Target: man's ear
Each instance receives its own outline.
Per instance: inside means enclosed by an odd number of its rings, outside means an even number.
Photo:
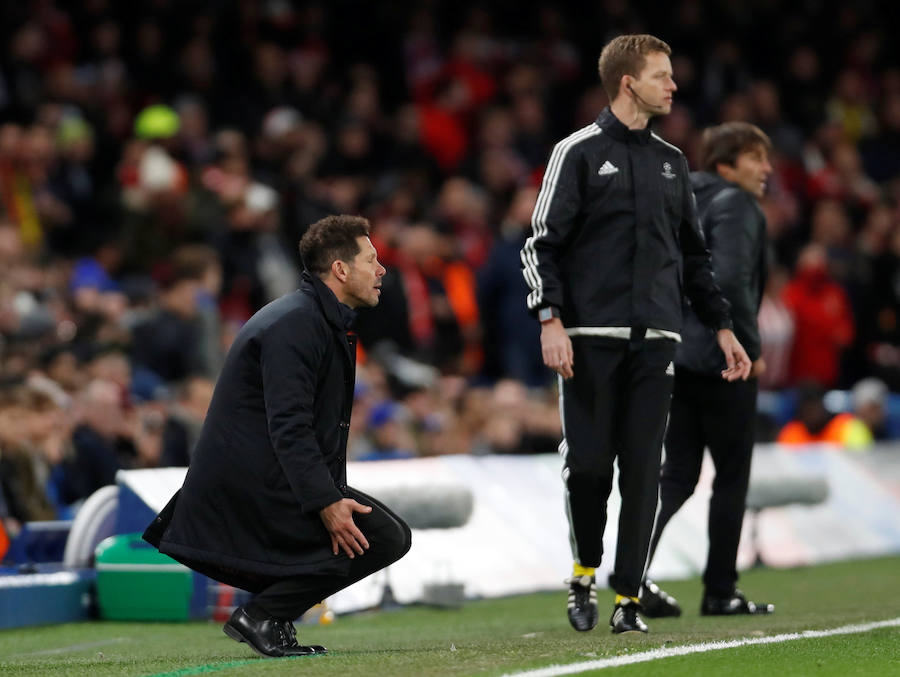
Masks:
[[[331,263],[331,271],[333,276],[340,282],[345,282],[349,274],[349,267],[345,262],[339,259],[337,259]]]
[[[631,81],[634,79],[628,74],[624,74],[620,80],[619,92],[618,93],[617,98],[624,93],[627,98],[632,92],[631,87]]]
[[[728,181],[734,181],[735,175],[736,167],[723,162],[716,163],[716,171],[720,176]]]

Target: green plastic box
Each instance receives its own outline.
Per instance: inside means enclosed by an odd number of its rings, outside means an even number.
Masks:
[[[192,573],[188,568],[156,550],[142,539],[140,533],[112,536],[99,543],[95,551],[96,582],[99,609],[102,618],[110,620],[188,620],[190,613],[190,604],[192,592]]]

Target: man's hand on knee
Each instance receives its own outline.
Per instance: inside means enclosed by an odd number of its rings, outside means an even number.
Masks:
[[[372,511],[371,507],[359,503],[352,499],[345,498],[329,505],[322,509],[319,514],[331,538],[333,554],[337,555],[342,548],[350,559],[354,558],[356,554],[362,555],[369,546],[368,541],[356,525],[353,519],[353,512],[368,513]]]

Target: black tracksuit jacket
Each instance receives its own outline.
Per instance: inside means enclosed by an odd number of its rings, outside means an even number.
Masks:
[[[751,193],[713,173],[695,172],[690,177],[706,242],[710,250],[717,282],[731,305],[731,315],[736,336],[752,360],[756,361],[761,352],[757,318],[766,279],[766,220],[757,200]],[[724,356],[718,346],[714,333],[700,321],[689,305],[685,310],[685,321],[682,334],[683,340],[676,355],[675,365],[697,372],[717,376],[726,367]]]
[[[629,130],[607,107],[593,123],[557,143],[550,157],[532,219],[533,233],[522,249],[523,274],[531,289],[527,305],[533,313],[545,306],[556,306],[569,333],[578,335],[579,329],[636,328],[661,330],[678,334],[682,328],[682,298],[685,293],[704,324],[715,329],[731,328],[728,303],[715,282],[703,236],[699,228],[687,163],[681,151],[647,130]]]

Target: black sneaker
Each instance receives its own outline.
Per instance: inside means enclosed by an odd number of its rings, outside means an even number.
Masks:
[[[592,630],[598,622],[598,611],[594,576],[583,575],[579,577],[574,576],[564,582],[570,584],[568,600],[568,618],[571,625],[575,630],[583,632]]]
[[[629,598],[625,598],[620,602],[615,605],[613,613],[610,619],[611,630],[613,634],[637,633],[648,633],[648,627],[639,616],[638,613],[641,609],[640,605]]]
[[[705,616],[738,615],[745,615],[749,614],[760,615],[770,614],[774,612],[774,605],[769,603],[762,603],[758,604],[748,600],[740,590],[736,589],[732,595],[725,597],[719,597],[704,595],[701,605],[700,613]]]
[[[639,595],[643,615],[653,618],[668,617],[677,617],[681,615],[682,611],[676,599],[667,593],[651,580],[648,577],[644,582]]]

